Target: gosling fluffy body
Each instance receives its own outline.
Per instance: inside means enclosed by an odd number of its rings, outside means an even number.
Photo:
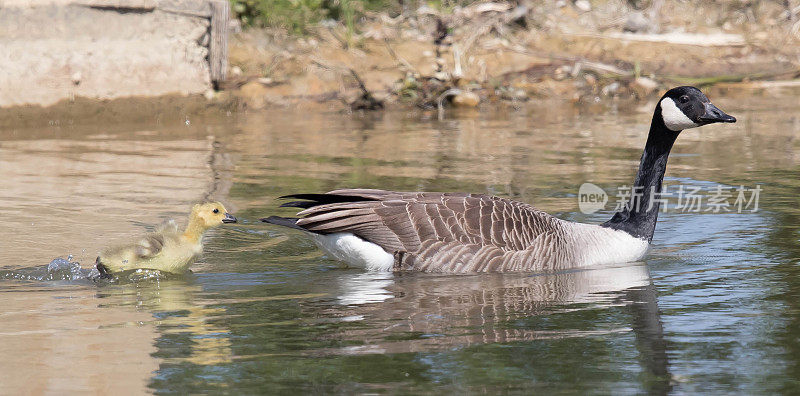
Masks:
[[[188,268],[203,251],[202,236],[208,229],[216,227],[224,223],[236,223],[236,218],[229,214],[223,205],[217,201],[211,203],[197,204],[193,206],[186,229],[181,233],[174,222],[170,222],[153,232],[146,235],[135,244],[126,245],[110,248],[102,252],[96,259],[96,267],[101,273],[106,275],[124,271],[140,269],[149,269],[172,273],[184,273]]]

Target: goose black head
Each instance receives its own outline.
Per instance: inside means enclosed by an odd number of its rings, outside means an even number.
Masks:
[[[676,132],[686,129],[693,128],[713,123],[720,122],[731,123],[736,122],[735,118],[727,114],[712,104],[708,98],[697,88],[689,86],[680,86],[672,89],[666,92],[659,102],[659,107],[661,111],[661,115],[664,125],[670,130]]]

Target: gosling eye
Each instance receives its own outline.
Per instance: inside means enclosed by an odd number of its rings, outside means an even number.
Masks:
[[[215,208],[214,210],[213,208],[213,213],[219,213],[219,209]]]
[[[688,95],[684,95],[680,97],[679,100],[682,103],[686,103],[690,100],[689,99]]]

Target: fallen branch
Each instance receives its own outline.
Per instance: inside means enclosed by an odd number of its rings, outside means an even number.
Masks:
[[[546,58],[572,63],[579,64],[584,68],[594,71],[606,77],[629,77],[634,76],[634,70],[624,70],[612,65],[594,61],[590,61],[582,57],[539,52],[530,50],[519,45],[513,45],[509,50],[531,56],[535,57]]]
[[[399,63],[411,71],[418,75],[421,73],[415,68],[408,62],[404,59],[398,56],[389,43],[388,39],[384,38],[384,42],[386,46],[388,53]]]
[[[444,111],[443,102],[446,98],[458,95],[463,91],[457,88],[452,88],[445,91],[437,97],[437,102],[438,118],[440,121],[444,119]]]
[[[358,74],[351,67],[349,70],[352,76],[356,81],[363,94],[356,100],[349,104],[352,110],[376,110],[383,109],[384,105],[383,101],[376,99],[368,89],[367,89],[365,84]]]
[[[349,42],[340,36],[336,33],[333,27],[328,27],[329,33],[341,44],[343,49],[347,50],[350,46]]]
[[[317,59],[312,58],[310,62],[324,69],[340,73],[348,73],[353,77],[362,93],[358,98],[351,102],[344,102],[353,110],[375,110],[384,109],[384,105],[383,101],[378,99],[367,89],[366,85],[354,69],[346,67],[331,66]]]
[[[778,77],[791,79],[800,77],[800,68],[796,68],[792,70],[768,73],[757,73],[734,75],[727,75],[707,77],[692,77],[670,76],[663,76],[662,79],[681,84],[698,86],[702,87],[722,83],[727,83],[758,80],[773,79]]]

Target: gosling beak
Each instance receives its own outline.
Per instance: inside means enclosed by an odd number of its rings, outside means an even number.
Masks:
[[[736,118],[725,113],[714,105],[710,103],[705,103],[705,110],[704,114],[699,117],[699,121],[705,124],[720,122],[727,123],[732,123],[736,122]]]
[[[223,223],[236,223],[237,221],[237,219],[235,217],[228,213],[225,213],[225,217],[222,220]]]

